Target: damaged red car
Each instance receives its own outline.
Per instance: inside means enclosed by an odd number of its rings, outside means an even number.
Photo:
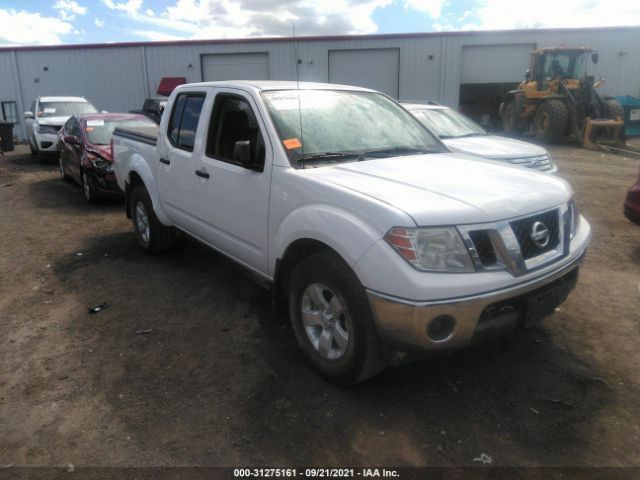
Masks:
[[[111,138],[115,128],[134,129],[147,129],[157,130],[157,125],[143,115],[133,114],[107,113],[97,113],[76,116],[72,116],[59,131],[58,136],[59,168],[60,177],[64,180],[73,180],[81,185],[87,202],[92,203],[107,195],[121,194],[114,175],[113,169],[111,147]]]

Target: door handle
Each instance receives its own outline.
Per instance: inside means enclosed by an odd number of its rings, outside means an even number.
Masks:
[[[195,173],[198,176],[206,179],[210,178],[210,174],[205,171],[201,170],[196,170]]]
[[[171,161],[163,157],[162,156],[159,160],[161,164],[162,163],[168,165],[170,165]]]

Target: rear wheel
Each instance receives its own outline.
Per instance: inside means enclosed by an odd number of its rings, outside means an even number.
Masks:
[[[301,261],[293,271],[289,282],[288,297],[290,320],[298,343],[305,357],[321,375],[335,382],[345,384],[354,384],[370,378],[384,368],[385,364],[373,320],[373,316],[364,289],[351,269],[336,255],[330,252],[322,252],[310,256]]]
[[[607,99],[606,102],[608,112],[607,113],[607,117],[614,120],[618,118],[624,119],[624,110],[622,105],[617,100],[613,99]]]
[[[534,119],[534,134],[538,139],[548,143],[555,142],[564,137],[567,130],[569,113],[565,104],[560,100],[546,100],[537,109]]]
[[[141,185],[135,187],[132,193],[130,206],[131,216],[138,243],[145,252],[150,253],[158,253],[172,249],[175,245],[176,241],[176,231],[174,227],[168,227],[162,224],[155,215],[150,197],[145,187]]]
[[[515,105],[515,101],[509,101],[505,106],[502,115],[503,130],[505,134],[512,135],[516,135],[522,133],[522,129],[517,127],[517,119]]]

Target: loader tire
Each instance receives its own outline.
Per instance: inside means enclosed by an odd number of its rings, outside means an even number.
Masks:
[[[534,133],[536,138],[547,143],[553,143],[564,137],[567,131],[568,126],[569,112],[565,104],[560,100],[546,100],[537,109],[534,119]]]
[[[617,100],[611,99],[606,100],[607,110],[607,118],[614,119],[614,120],[618,118],[624,119],[624,110],[622,105]]]
[[[515,101],[509,101],[504,107],[502,114],[502,118],[503,128],[504,133],[511,136],[521,134],[523,130],[517,126],[517,119],[515,105]]]

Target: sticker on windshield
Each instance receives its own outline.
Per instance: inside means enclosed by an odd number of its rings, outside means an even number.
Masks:
[[[88,127],[103,126],[104,126],[104,120],[88,120],[86,124],[87,124]]]
[[[295,138],[289,138],[291,139],[287,139],[283,140],[283,143],[286,148],[290,150],[293,149],[302,147],[302,145],[299,139]]]
[[[54,114],[56,112],[56,108],[47,107],[43,110],[45,114]]]
[[[287,97],[282,96],[270,99],[270,103],[273,108],[278,111],[293,110],[298,109],[300,105],[297,97]]]
[[[84,131],[89,132],[91,132],[95,129],[92,127],[88,127],[84,129],[86,130]]]

